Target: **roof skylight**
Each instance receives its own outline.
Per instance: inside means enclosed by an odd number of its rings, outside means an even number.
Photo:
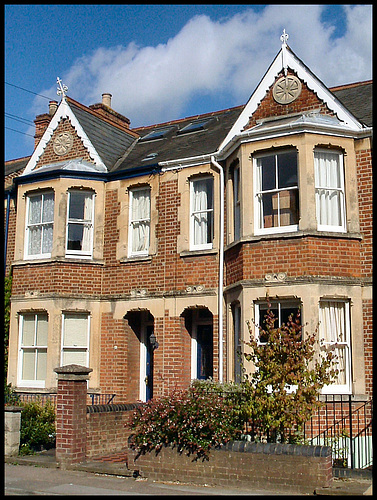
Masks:
[[[156,129],[150,132],[146,135],[139,140],[141,141],[146,141],[158,139],[163,138],[171,129],[171,127],[167,128],[162,128]]]
[[[182,134],[196,131],[203,130],[205,126],[209,121],[209,119],[200,119],[202,120],[197,120],[193,121],[178,131],[177,133]]]

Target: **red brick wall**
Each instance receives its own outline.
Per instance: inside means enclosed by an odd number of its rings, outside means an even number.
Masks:
[[[360,242],[356,240],[336,238],[304,237],[302,238],[290,238],[265,240],[234,247],[226,253],[226,281],[227,285],[242,279],[263,279],[267,273],[278,272],[286,272],[289,277],[310,276],[328,276],[361,277]]]
[[[87,161],[93,161],[90,156],[87,149],[84,146],[81,139],[77,135],[76,131],[68,118],[62,118],[59,124],[55,130],[52,137],[46,146],[38,161],[36,168],[40,166],[63,160],[66,161],[73,159],[82,158]],[[62,132],[68,132],[72,134],[73,138],[73,146],[63,157],[56,154],[53,149],[53,143],[55,136]]]
[[[133,413],[133,409],[128,410],[119,408],[120,405],[103,405],[103,409],[101,406],[88,408],[88,412],[86,418],[86,458],[88,459],[93,457],[115,453],[123,450],[128,447],[128,438],[131,432],[129,425]]]
[[[179,454],[176,449],[165,447],[157,454],[153,451],[137,457],[135,451],[129,449],[129,468],[139,471],[142,476],[152,480],[179,481],[191,483],[243,487],[258,487],[265,488],[267,483],[271,491],[275,489],[279,492],[313,493],[316,488],[330,486],[333,479],[332,471],[331,448],[290,445],[279,445],[255,443],[239,443],[235,442],[226,444],[222,449],[211,450],[209,461],[193,461],[192,456],[188,457],[185,453]]]
[[[101,292],[101,280],[102,270],[100,266],[94,264],[78,262],[73,263],[65,262],[55,262],[29,264],[22,266],[13,267],[13,286],[12,291],[13,295],[18,296],[23,295],[27,292],[38,292],[41,294],[59,293],[61,295],[66,295],[85,294],[93,296],[98,296]]]
[[[58,462],[65,463],[70,463],[81,462],[85,459],[86,453],[86,436],[84,430],[86,426],[86,408],[87,386],[86,380],[75,381],[69,380],[58,380],[58,387],[56,417],[56,458]]]

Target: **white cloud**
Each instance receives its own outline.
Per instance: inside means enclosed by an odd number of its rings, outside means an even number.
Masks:
[[[223,100],[214,110],[245,103],[265,73],[281,46],[280,36],[284,27],[289,34],[288,43],[297,56],[328,86],[338,85],[372,78],[371,62],[372,28],[372,7],[368,5],[343,6],[347,21],[344,34],[339,38],[333,38],[335,23],[325,23],[320,20],[325,5],[277,5],[273,4],[257,13],[246,7],[244,12],[223,20],[215,21],[204,15],[194,17],[172,38],[165,44],[141,47],[132,42],[125,47],[99,48],[94,52],[78,59],[62,80],[73,90],[67,94],[88,105],[100,101],[102,92],[110,92],[113,96],[113,108],[131,119],[131,126],[145,125],[181,117],[192,111],[189,107],[190,101],[199,95],[207,96],[215,103],[214,95],[220,94]],[[56,91],[55,87],[42,93]],[[195,113],[201,113],[204,109],[196,109]]]

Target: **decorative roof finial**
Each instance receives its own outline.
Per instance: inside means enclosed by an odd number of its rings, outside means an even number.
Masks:
[[[283,46],[286,46],[287,45],[287,41],[289,37],[290,36],[286,33],[285,29],[283,29],[283,33],[280,38],[280,39],[282,42]]]
[[[62,83],[61,79],[58,76],[57,78],[57,82],[59,86],[57,89],[57,95],[62,95],[62,97],[65,97],[66,93],[66,92],[68,89],[68,87]]]
[[[285,29],[283,29],[283,33],[280,38],[280,39],[282,42],[282,63],[284,71],[284,75],[287,76],[287,66],[286,57],[287,41],[289,37],[290,36],[286,33]]]

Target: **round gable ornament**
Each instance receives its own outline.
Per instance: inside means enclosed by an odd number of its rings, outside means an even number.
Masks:
[[[276,102],[280,104],[288,104],[292,102],[300,95],[302,87],[300,80],[296,77],[292,75],[288,75],[280,78],[275,84],[273,88],[273,96]]]
[[[58,134],[53,143],[53,147],[54,151],[57,155],[63,155],[65,154],[72,148],[73,144],[73,139],[72,135],[68,132],[63,132]]]

